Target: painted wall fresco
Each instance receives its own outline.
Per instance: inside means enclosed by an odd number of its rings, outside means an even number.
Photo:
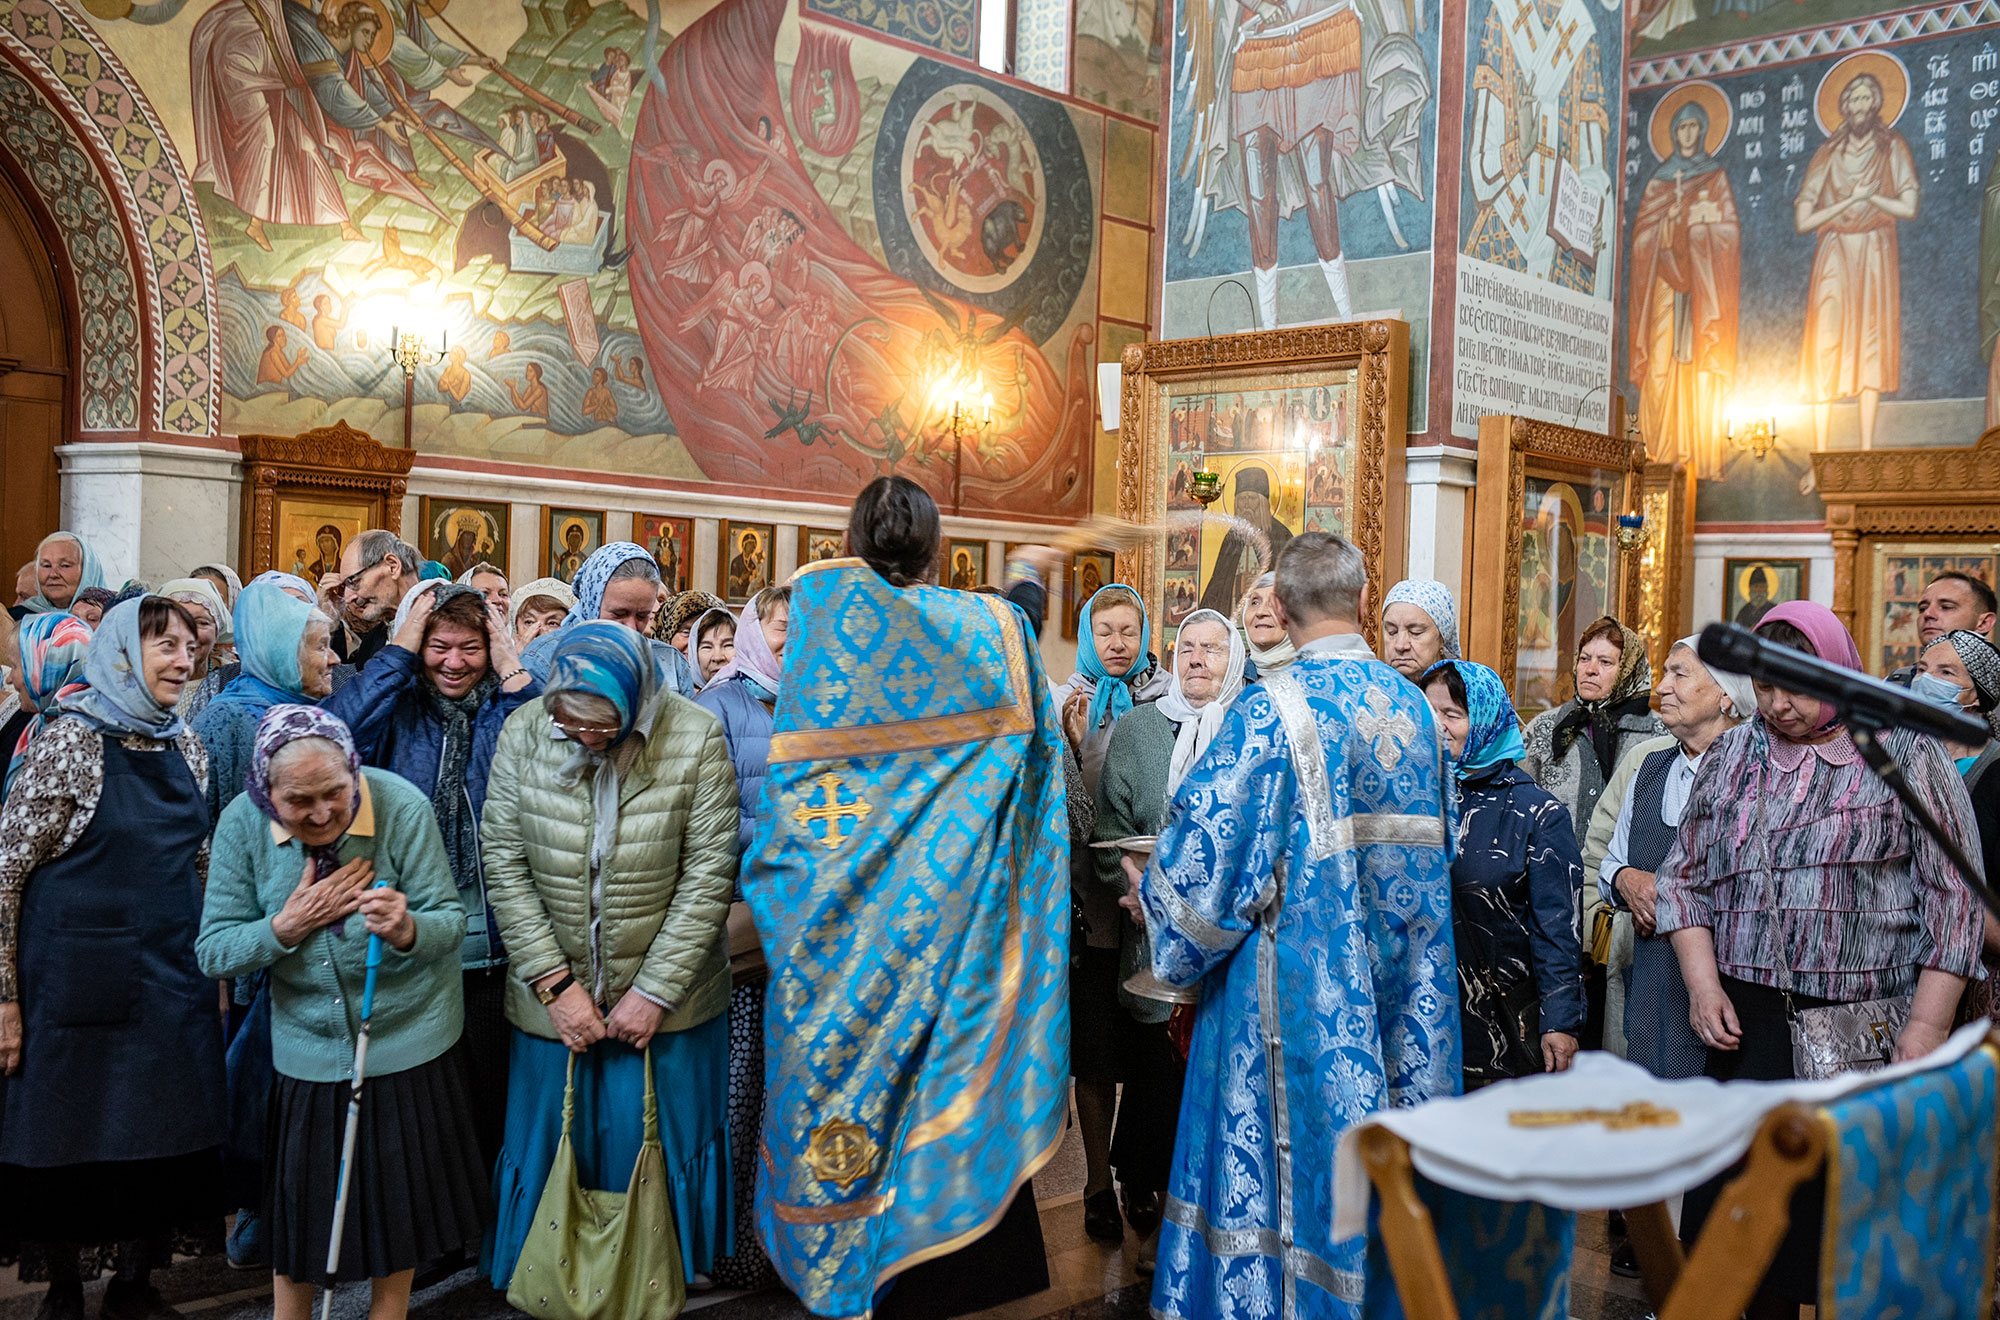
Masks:
[[[1609,423],[1615,320],[1618,132],[1621,98],[1621,0],[1471,0],[1468,10],[1464,158],[1461,182],[1452,434],[1472,440],[1482,415],[1508,413],[1600,430]]]
[[[1172,66],[1176,71],[1163,158],[1167,197],[1161,338],[1187,337],[1393,311],[1412,322],[1413,381],[1425,379],[1431,286],[1439,0],[1286,1],[1253,9],[1222,0],[1174,0]],[[1424,428],[1424,390],[1413,389],[1412,430]]]
[[[1166,10],[1159,0],[1075,0],[1070,58],[1072,92],[1084,100],[1154,123],[1159,118]]]
[[[2000,133],[2000,29],[1974,28],[1890,44],[1874,41],[1883,20],[1867,20],[1781,41],[1726,48],[1698,57],[1719,72],[1702,80],[1681,77],[1683,60],[1635,62],[1627,132],[1627,345],[1622,383],[1654,456],[1692,463],[1700,474],[1698,520],[1759,523],[1819,519],[1824,508],[1811,490],[1810,454],[1815,448],[1968,443],[1997,415],[1995,347],[2000,341],[2000,187],[1994,176]],[[1761,452],[1746,423],[1776,418],[1778,441]],[[1956,7],[1914,20],[1935,29],[1970,16]]]
[[[191,168],[214,250],[222,364],[222,430],[288,432],[342,418],[393,443],[402,431],[402,374],[386,353],[389,330],[428,323],[435,359],[417,373],[415,447],[460,457],[721,483],[748,494],[851,491],[881,471],[905,471],[966,510],[1072,517],[1091,508],[1100,197],[1132,183],[1107,178],[1104,117],[866,35],[873,10],[823,24],[781,0],[734,0],[653,11],[617,0],[316,0],[97,0],[96,29],[137,73]],[[962,450],[938,438],[951,391],[985,405]]]

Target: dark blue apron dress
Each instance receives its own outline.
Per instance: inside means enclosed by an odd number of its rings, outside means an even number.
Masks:
[[[1628,974],[1624,1024],[1628,1043],[1627,1058],[1663,1079],[1682,1079],[1703,1076],[1708,1052],[1690,1023],[1690,998],[1669,936],[1635,934],[1633,960]],[[1664,789],[1675,759],[1683,755],[1678,748],[1665,748],[1648,756],[1635,776],[1631,790],[1632,811],[1628,834],[1627,865],[1642,871],[1657,872],[1670,851],[1678,831],[1662,822]]]
[[[177,747],[129,752],[108,734],[103,739],[104,786],[97,811],[73,849],[35,869],[23,893],[18,949],[25,1057],[17,1075],[0,1083],[0,1205],[17,1208],[16,1233],[41,1240],[99,1242],[148,1236],[214,1211],[226,1109],[221,1021],[216,983],[200,974],[194,949],[204,899],[196,861],[210,822],[203,795]]]

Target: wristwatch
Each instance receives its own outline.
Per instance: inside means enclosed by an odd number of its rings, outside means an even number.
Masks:
[[[576,984],[573,974],[565,973],[562,977],[551,985],[534,987],[534,993],[543,1006],[551,1004],[570,987]]]

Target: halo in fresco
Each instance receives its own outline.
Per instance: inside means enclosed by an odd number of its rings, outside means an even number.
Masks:
[[[1014,109],[993,92],[974,84],[953,84],[932,94],[914,114],[911,131],[903,139],[900,181],[916,244],[933,271],[963,291],[989,293],[1008,288],[1030,269],[1042,239],[1046,218],[1047,180],[1032,137]]]
[[[1018,325],[1037,343],[1045,342],[1066,323],[1089,274],[1095,230],[1090,171],[1075,124],[1062,105],[934,60],[914,60],[890,96],[878,130],[872,174],[875,217],[884,255],[892,272],[934,293],[972,303],[1005,326]]]
[[[1703,151],[1711,155],[1721,148],[1728,136],[1733,120],[1727,96],[1712,83],[1695,81],[1678,85],[1658,102],[1648,119],[1648,136],[1655,157],[1663,161],[1673,154],[1672,123],[1683,105],[1693,101],[1707,113],[1708,125]]]
[[[1892,54],[1873,50],[1857,52],[1835,64],[1823,78],[1815,98],[1815,113],[1821,132],[1830,135],[1843,124],[1840,101],[1850,82],[1862,74],[1873,75],[1882,88],[1883,102],[1878,118],[1885,127],[1894,127],[1909,99],[1909,74],[1903,63]]]

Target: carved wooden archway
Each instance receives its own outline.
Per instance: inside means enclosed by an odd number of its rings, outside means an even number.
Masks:
[[[1870,540],[1893,537],[2000,537],[2000,426],[1984,432],[1972,446],[1825,452],[1813,455],[1815,481],[1826,506],[1826,524],[1834,550],[1833,611],[1858,639],[1856,594]]]
[[[244,434],[240,439],[244,472],[241,565],[245,578],[279,567],[276,533],[287,503],[295,501],[310,504],[336,503],[352,509],[362,528],[381,528],[401,535],[402,506],[415,453],[411,450],[385,447],[370,436],[337,420],[333,425],[290,436]]]

